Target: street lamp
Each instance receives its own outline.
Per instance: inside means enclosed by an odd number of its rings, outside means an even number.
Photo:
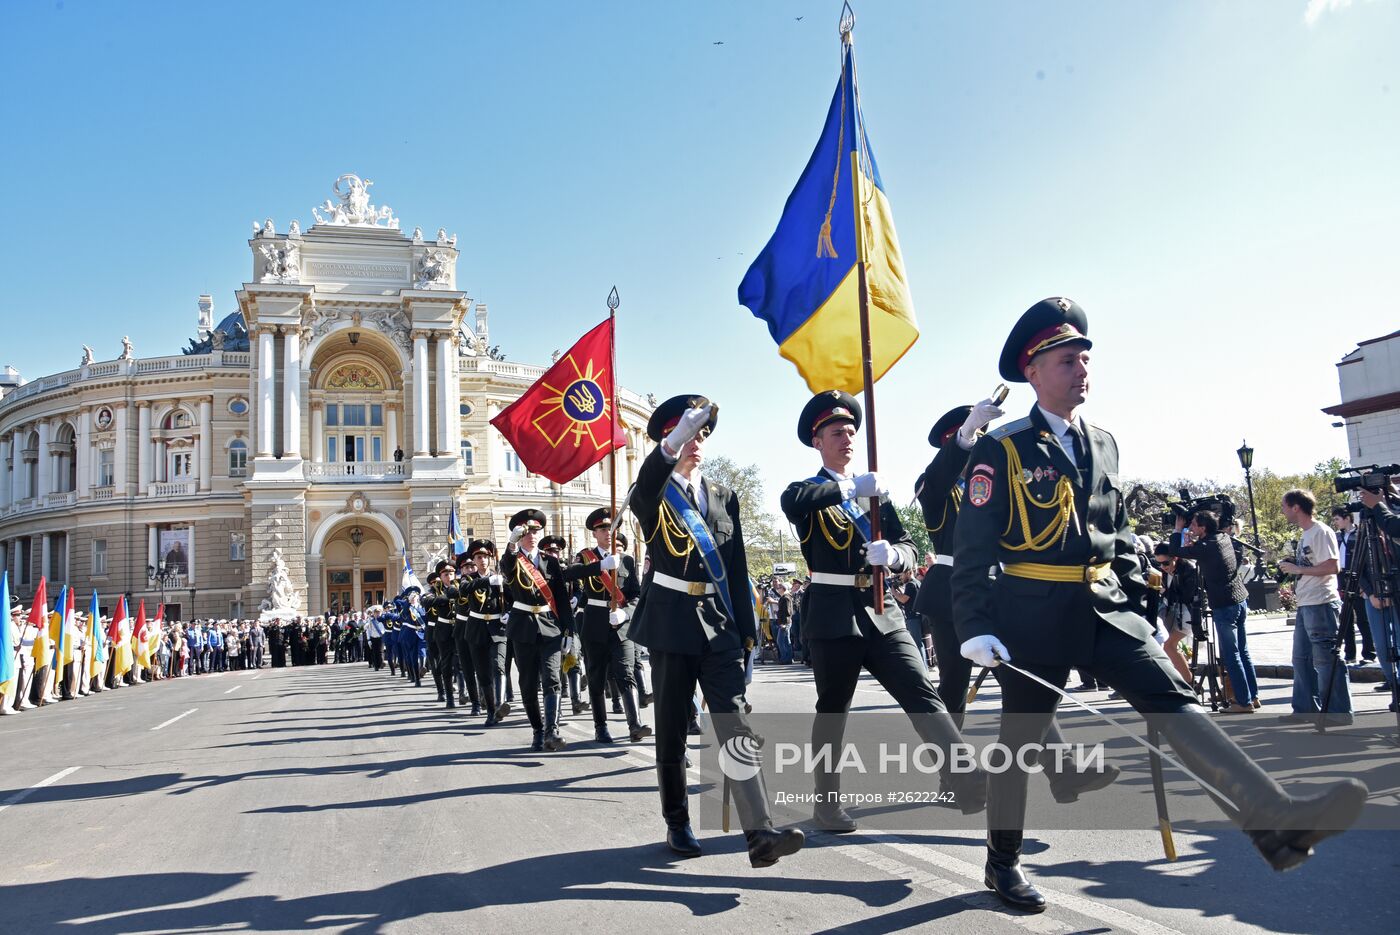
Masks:
[[[360,527],[356,526],[350,530],[349,536],[353,545],[357,548],[360,546],[363,540],[363,533]]]
[[[158,585],[160,594],[160,604],[164,606],[166,588],[176,583],[179,573],[172,568],[167,567],[166,563],[163,561],[154,566],[148,564],[148,582]]]
[[[1252,466],[1254,450],[1248,446],[1247,441],[1242,441],[1242,445],[1236,452],[1241,466],[1245,472],[1251,511],[1251,521],[1252,533],[1256,549],[1260,547],[1256,513],[1252,483]]]

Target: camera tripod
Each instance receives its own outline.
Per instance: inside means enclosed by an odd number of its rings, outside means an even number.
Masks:
[[[1197,697],[1208,702],[1212,712],[1229,706],[1214,642],[1210,635],[1209,611],[1198,605],[1195,609],[1197,622],[1192,623],[1191,667],[1194,677],[1192,688]],[[1201,651],[1203,646],[1205,651],[1203,661]]]
[[[1391,691],[1389,710],[1396,715],[1397,741],[1400,742],[1400,680],[1397,662],[1397,599],[1400,598],[1400,564],[1395,553],[1395,545],[1379,527],[1369,511],[1361,510],[1355,555],[1349,555],[1344,579],[1348,590],[1359,590],[1360,577],[1364,575],[1375,591],[1374,595],[1390,605],[1382,608],[1382,631],[1376,648]],[[1329,684],[1328,699],[1331,693]]]

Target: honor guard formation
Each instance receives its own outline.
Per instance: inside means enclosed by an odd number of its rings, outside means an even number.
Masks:
[[[839,744],[860,672],[869,672],[903,709],[920,741],[947,752],[958,743],[974,666],[992,674],[1001,687],[1001,742],[1011,748],[1060,740],[1054,714],[1072,667],[1111,687],[1140,712],[1274,869],[1286,870],[1309,858],[1316,843],[1353,825],[1368,794],[1365,785],[1348,778],[1298,796],[1285,791],[1220,729],[1156,639],[1146,618],[1149,593],[1128,525],[1113,435],[1076,415],[1089,390],[1088,316],[1070,299],[1050,298],[1031,306],[1015,324],[1000,357],[1001,378],[1032,387],[1037,399],[1027,416],[992,429],[1006,390],[973,405],[957,405],[935,421],[928,438],[936,453],[915,487],[936,556],[916,603],[931,624],[940,680],[935,688],[900,610],[879,600],[882,578],[915,566],[915,549],[876,472],[852,472],[863,407],[849,392],[816,393],[797,418],[798,440],[816,454],[813,475],[790,483],[780,497],[811,574],[802,609],[803,635],[815,686],[813,745]],[[671,397],[656,407],[646,431],[654,443],[625,502],[642,532],[649,566],[641,573],[609,509],[595,510],[585,522],[596,543],[568,557],[538,508],[518,511],[503,551],[478,538],[453,563],[438,561],[424,593],[410,586],[381,614],[390,670],[421,686],[425,667],[446,707],[468,702],[487,727],[511,727],[511,662],[516,670],[533,752],[564,749],[560,726],[566,678],[575,715],[592,711],[595,741],[612,744],[605,706],[609,693],[633,744],[653,736],[665,846],[682,858],[702,853],[689,822],[686,746],[697,688],[721,744],[740,738],[761,746],[748,721],[745,669],[759,637],[737,495],[703,474],[706,444],[718,425],[719,406],[698,393]],[[1028,776],[1024,766],[993,774],[945,768],[940,780],[963,813],[987,813],[985,882],[1008,906],[1036,913],[1046,902],[1020,867]],[[725,780],[741,821],[752,867],[766,867],[804,847],[802,830],[773,828],[762,772],[746,781]],[[1041,761],[1056,802],[1071,802],[1113,782],[1117,769],[1077,770],[1048,756]],[[838,775],[820,768],[815,774],[813,824],[828,833],[851,833],[858,824],[842,807]],[[639,714],[651,698],[641,682],[640,647],[646,647],[654,680],[654,729]],[[580,654],[589,697],[578,697]]]

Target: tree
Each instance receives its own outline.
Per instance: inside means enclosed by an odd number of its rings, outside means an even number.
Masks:
[[[786,533],[785,520],[763,510],[764,486],[757,464],[740,465],[725,455],[705,458],[702,468],[704,475],[732,489],[738,498],[741,522],[750,572],[754,576],[771,573],[774,563],[780,559],[786,537],[786,546],[793,553],[797,552],[796,544]],[[796,558],[800,562],[800,555],[789,555],[789,560]]]
[[[925,557],[932,549],[922,510],[918,502],[914,501],[907,505],[895,507],[901,523],[906,531],[914,542],[916,560],[919,565],[923,565]]]

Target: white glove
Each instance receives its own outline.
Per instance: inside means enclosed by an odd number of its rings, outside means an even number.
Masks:
[[[512,546],[516,545],[527,532],[526,526],[520,525],[512,529],[507,543]]]
[[[989,635],[976,636],[964,642],[961,647],[961,655],[976,664],[985,667],[994,667],[1002,661],[1010,661],[1009,652],[1005,647],[996,637]]]
[[[866,561],[873,566],[888,566],[899,563],[898,551],[887,540],[875,540],[866,545]]]
[[[855,476],[854,481],[854,496],[861,498],[867,498],[888,495],[888,488],[882,484],[876,473],[871,472]]]
[[[967,447],[971,446],[978,432],[989,424],[995,419],[1003,416],[1003,410],[989,398],[981,401],[973,406],[971,412],[959,430],[959,438]]]
[[[615,554],[609,554],[600,559],[600,564],[601,570],[610,572],[616,569],[620,563],[620,558]]]
[[[689,409],[683,414],[675,427],[665,438],[665,445],[669,451],[678,455],[682,448],[699,433],[700,429],[710,420],[713,405],[707,403],[705,406]]]
[[[626,612],[620,608],[610,611],[609,620],[610,625],[615,629],[621,626],[627,620]]]
[[[489,576],[488,581],[489,585],[497,587],[503,586],[503,577],[499,574],[493,574]]]

